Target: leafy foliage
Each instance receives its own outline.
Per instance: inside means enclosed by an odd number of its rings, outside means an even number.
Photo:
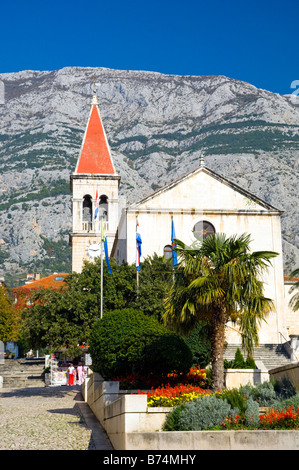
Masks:
[[[191,350],[193,355],[193,365],[199,365],[204,368],[210,363],[211,357],[210,324],[206,321],[199,321],[195,328],[189,334],[185,336],[185,340],[187,344]]]
[[[294,311],[298,311],[299,309],[299,281],[297,280],[294,285],[290,288],[290,293],[294,293],[294,294],[290,301],[290,306],[293,310]],[[298,278],[299,274],[299,268],[297,269],[296,269],[290,274],[290,278]]]
[[[227,400],[220,399],[213,395],[207,395],[194,400],[181,406],[175,414],[175,419],[171,416],[173,412],[169,413],[162,430],[169,430],[169,425],[175,426],[175,430],[179,430],[196,431],[214,428],[221,425],[227,416],[233,418],[238,414],[238,409],[233,409]]]
[[[20,318],[19,311],[14,307],[12,298],[10,297],[8,289],[4,286],[0,284],[0,340],[4,342],[9,341],[17,341],[19,337],[20,325]]]
[[[209,321],[211,328],[211,347],[212,381],[214,389],[222,389],[224,385],[223,353],[224,347],[225,325],[230,320],[238,323],[242,337],[242,346],[247,349],[248,354],[252,356],[254,344],[258,343],[258,327],[274,303],[263,295],[263,284],[259,277],[271,264],[271,258],[275,257],[277,253],[265,251],[261,252],[249,252],[250,236],[245,234],[226,238],[225,234],[220,233],[209,236],[201,242],[188,246],[177,239],[177,249],[179,256],[179,265],[176,271],[175,281],[166,300],[166,310],[163,318],[168,327],[185,334],[195,328],[199,319]]]
[[[186,374],[189,370],[192,363],[193,354],[183,338],[171,332],[166,332],[144,347],[143,354],[143,358],[141,366],[141,370],[145,373],[151,371],[153,374],[162,375],[169,372],[174,371],[184,374]]]
[[[241,352],[240,348],[237,348],[235,355],[235,357],[232,361],[224,360],[224,367],[227,369],[256,369],[257,367],[253,358],[249,357],[245,360],[242,353]]]
[[[184,341],[165,329],[154,317],[148,316],[139,311],[132,309],[123,309],[106,312],[101,320],[96,322],[92,330],[90,341],[90,353],[92,358],[94,370],[98,371],[106,378],[111,379],[118,375],[131,373],[135,371],[139,373],[148,373],[153,371],[147,367],[154,366],[155,372],[161,374],[169,372],[175,368],[181,371],[190,368],[191,360],[191,351],[188,358],[188,349]],[[164,341],[167,347],[175,345],[176,349],[175,355],[165,355]],[[153,345],[160,345],[157,351]],[[163,360],[157,355],[164,354]]]

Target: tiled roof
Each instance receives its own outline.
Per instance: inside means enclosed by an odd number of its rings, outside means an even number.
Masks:
[[[82,145],[81,153],[79,157],[75,173],[80,174],[115,174],[114,166],[113,165],[109,147],[97,105],[92,105],[92,106],[85,134]]]
[[[292,277],[292,278],[288,276],[284,276],[284,281],[287,282],[298,282],[299,280],[299,278],[295,277]]]
[[[63,286],[65,286],[65,278],[70,274],[66,273],[57,273],[41,279],[30,282],[29,283],[13,289],[13,291],[17,291],[23,289],[29,289],[27,290],[42,288],[49,288],[58,289]]]

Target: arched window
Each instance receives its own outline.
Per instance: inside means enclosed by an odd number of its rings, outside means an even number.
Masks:
[[[108,197],[105,195],[101,195],[99,199],[99,216],[102,217],[103,217],[103,221],[108,221]]]
[[[83,230],[89,231],[92,227],[92,199],[90,195],[85,195],[83,199],[82,221],[83,226]]]
[[[91,222],[92,220],[92,205],[91,196],[87,195],[83,197],[83,221],[87,222]]]
[[[203,240],[207,238],[209,236],[216,233],[214,226],[209,222],[207,221],[200,221],[195,224],[193,230],[194,236],[199,240]]]
[[[163,255],[164,255],[166,259],[168,259],[172,258],[172,246],[170,245],[165,245],[163,251]]]

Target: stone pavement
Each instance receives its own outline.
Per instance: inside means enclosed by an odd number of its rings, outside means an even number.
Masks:
[[[36,387],[16,389],[0,388],[0,450],[114,450],[105,432],[98,421],[94,416],[89,407],[83,400],[79,386],[58,386],[56,387]]]

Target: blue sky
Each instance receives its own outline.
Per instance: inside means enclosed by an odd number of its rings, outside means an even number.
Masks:
[[[138,1],[134,0],[84,0],[56,0],[49,2],[33,0],[24,1],[0,2],[0,73],[24,70],[53,70],[68,66],[88,66],[127,70],[143,70],[182,75],[223,75],[248,82],[260,88],[283,94],[292,92],[291,83],[299,78],[299,0],[253,1],[165,0]]]

